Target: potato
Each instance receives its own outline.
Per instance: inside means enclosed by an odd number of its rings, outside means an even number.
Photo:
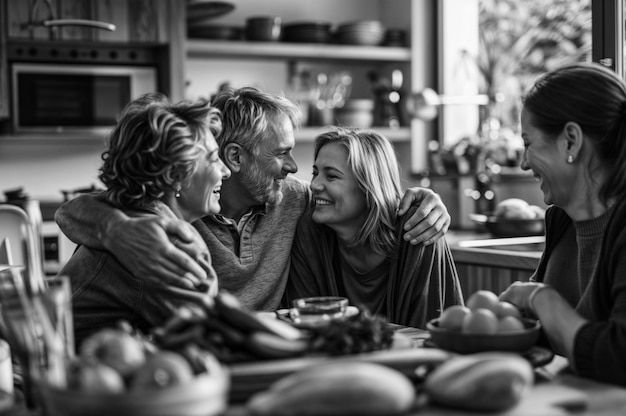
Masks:
[[[510,219],[535,219],[537,214],[533,208],[524,200],[517,198],[510,198],[504,200],[497,204],[494,214],[497,218]]]

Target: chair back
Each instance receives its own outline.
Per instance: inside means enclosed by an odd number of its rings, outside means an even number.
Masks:
[[[43,265],[44,258],[43,253],[43,238],[40,231],[34,226],[29,217],[23,209],[14,205],[8,204],[0,204],[0,267],[4,264],[16,266],[20,265],[26,268],[28,290],[32,293],[36,293],[42,290],[45,286],[44,280]]]

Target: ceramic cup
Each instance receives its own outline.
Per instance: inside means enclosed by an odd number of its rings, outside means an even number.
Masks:
[[[256,41],[280,41],[282,21],[280,17],[251,17],[246,20],[246,27],[245,29],[246,39]]]

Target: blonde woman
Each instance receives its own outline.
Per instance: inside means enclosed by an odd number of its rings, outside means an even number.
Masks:
[[[313,177],[310,185],[313,199],[312,207],[299,222],[292,250],[290,275],[284,301],[285,306],[298,297],[322,295],[338,295],[348,297],[352,305],[365,305],[371,312],[385,316],[390,322],[423,328],[428,320],[437,317],[446,306],[464,303],[458,277],[445,237],[430,245],[412,245],[402,238],[404,222],[411,215],[399,217],[396,212],[402,195],[398,166],[394,150],[389,140],[374,131],[342,128],[338,128],[315,138]]]

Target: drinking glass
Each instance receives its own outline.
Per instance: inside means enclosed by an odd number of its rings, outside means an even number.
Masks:
[[[22,388],[27,408],[36,408],[36,382],[47,382],[63,388],[67,384],[66,373],[68,360],[73,356],[74,347],[69,282],[68,277],[52,278],[45,287],[33,292],[29,291],[25,279],[27,274],[22,266],[3,266],[0,270],[0,328],[19,364],[19,372],[15,380],[22,379]]]
[[[24,267],[20,266],[3,267],[0,271],[0,324],[3,336],[9,343],[12,352],[17,359],[20,369],[24,397],[28,408],[35,408],[33,385],[33,377],[43,363],[42,347],[43,341],[39,335],[34,320],[34,314],[26,290],[24,279]]]
[[[320,297],[311,297],[301,298],[293,300],[293,307],[290,311],[291,317],[296,324],[321,324],[343,317],[346,311],[349,302],[347,298],[335,296],[324,296]]]
[[[69,276],[57,275],[59,276],[52,277],[45,279],[46,287],[42,293],[42,299],[46,308],[55,333],[59,336],[63,345],[64,356],[68,359],[74,358],[75,354],[72,308],[71,299],[71,286]]]

